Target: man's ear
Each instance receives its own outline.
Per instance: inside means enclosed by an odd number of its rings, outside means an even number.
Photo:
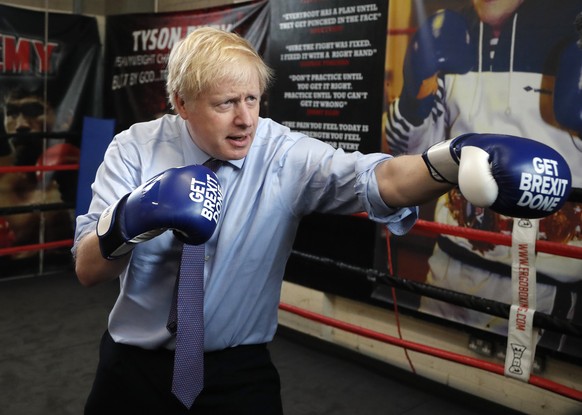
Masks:
[[[183,98],[177,93],[174,94],[175,109],[176,113],[182,117],[183,119],[187,119],[188,118],[187,113],[185,106],[185,102]]]

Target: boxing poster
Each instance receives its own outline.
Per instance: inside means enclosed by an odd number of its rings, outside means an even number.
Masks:
[[[269,4],[267,0],[261,0],[238,6],[219,7],[188,12],[145,14],[132,14],[108,16],[106,20],[105,65],[105,115],[117,120],[117,130],[127,129],[132,123],[150,120],[171,112],[165,88],[167,59],[173,45],[198,26],[213,26],[229,31],[237,32],[250,41],[257,50],[263,51],[268,30],[269,12]]]
[[[0,129],[0,257],[1,277],[44,273],[71,263],[70,248],[74,226],[74,213],[77,184],[77,173],[76,169],[54,170],[57,165],[76,165],[79,159],[80,130],[83,116],[94,114],[100,103],[97,98],[97,65],[101,48],[96,21],[93,17],[35,11],[0,5],[0,91],[2,123]]]
[[[582,0],[566,0],[554,9],[546,1],[502,2],[438,0],[413,2],[391,1],[390,6],[387,44],[385,124],[383,150],[395,154],[420,154],[436,142],[467,133],[509,134],[530,138],[550,146],[562,154],[571,168],[574,188],[582,187],[582,125],[565,112],[580,113],[580,102],[556,107],[570,91],[579,90],[580,50],[571,47],[579,37],[574,24],[576,16],[582,9]],[[498,214],[489,209],[474,206],[455,188],[435,202],[420,207],[429,232],[414,232],[403,238],[391,238],[392,259],[396,275],[455,293],[519,306],[512,293],[523,292],[518,273],[512,271],[511,237],[519,219]],[[553,244],[554,252],[537,250],[530,275],[535,275],[536,298],[535,311],[575,324],[582,323],[582,261],[580,256],[559,254],[562,247],[582,248],[582,205],[571,200],[558,212],[540,221],[537,239]],[[486,339],[488,347],[474,349],[494,356],[505,354],[505,342],[508,331],[508,319],[429,297],[403,293],[399,298],[399,306],[469,328],[481,339]],[[539,357],[549,350],[565,357],[582,358],[582,338],[551,330],[542,330],[537,347]],[[458,229],[461,234],[446,233],[448,225]]]
[[[314,2],[302,2],[277,0],[272,2],[272,16],[269,48],[267,58],[277,75],[277,79],[270,92],[269,99],[269,113],[272,118],[296,130],[348,152],[359,151],[366,153],[380,150],[381,120],[383,96],[383,65],[385,57],[385,40],[387,1],[326,0]]]
[[[346,152],[359,151],[365,153],[379,151],[381,146],[383,88],[387,13],[388,1],[334,0],[298,1],[272,0],[269,45],[266,57],[269,64],[275,70],[276,78],[268,94],[268,115],[276,121]],[[377,232],[381,232],[373,222],[361,217],[312,214],[302,219],[293,247],[297,251],[366,267],[374,267]],[[346,271],[312,262],[304,262],[296,255],[292,255],[287,265],[286,280],[359,300],[370,300],[370,283]]]

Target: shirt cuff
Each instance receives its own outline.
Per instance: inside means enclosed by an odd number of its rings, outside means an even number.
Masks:
[[[419,208],[416,206],[397,208],[386,205],[380,195],[374,170],[377,164],[392,157],[392,156],[384,154],[385,155],[376,155],[376,159],[359,173],[355,186],[355,190],[370,220],[380,223],[385,225],[390,232],[396,235],[404,235],[413,227],[418,218],[419,212]]]

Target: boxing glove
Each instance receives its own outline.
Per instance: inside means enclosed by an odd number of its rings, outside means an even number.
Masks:
[[[77,146],[67,143],[61,143],[50,146],[38,158],[36,164],[38,166],[54,166],[78,164],[80,159],[80,150]],[[42,180],[44,173],[43,171],[37,171],[37,180]]]
[[[408,45],[403,66],[403,86],[398,105],[400,113],[411,123],[419,126],[429,114],[433,106],[437,88],[437,74],[442,73],[449,73],[462,74],[466,73],[472,68],[473,56],[470,37],[465,19],[457,13],[449,10],[440,10],[427,19],[419,28]]]
[[[48,170],[49,171],[40,170],[36,172],[37,182],[45,185],[49,184],[53,179],[58,184],[63,202],[70,203],[74,203],[76,199],[77,185],[77,172],[73,169],[69,168],[61,170],[64,165],[78,165],[80,160],[80,150],[77,146],[67,143],[59,143],[51,146],[38,157],[36,166],[46,166],[55,167],[54,171]]]
[[[217,225],[222,205],[222,190],[215,174],[208,167],[197,165],[168,169],[155,176],[108,208],[101,214],[96,227],[102,256],[108,259],[118,258],[128,253],[138,244],[154,238],[167,230],[173,230],[176,237],[185,243],[197,245],[205,243],[212,235]]]
[[[582,136],[582,43],[579,47],[575,42],[571,42],[564,50],[560,56],[557,69],[556,76],[553,99],[553,104],[556,120],[564,127],[573,130]]]
[[[440,182],[458,183],[460,191],[469,202],[479,207],[489,207],[496,212],[506,216],[525,218],[539,218],[547,216],[559,210],[567,200],[570,193],[572,180],[569,165],[559,153],[545,144],[529,139],[514,136],[497,134],[465,134],[455,138],[438,143],[431,147],[423,154],[423,158],[433,178]]]

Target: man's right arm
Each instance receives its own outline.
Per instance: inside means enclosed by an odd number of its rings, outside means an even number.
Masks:
[[[92,286],[99,283],[115,279],[120,275],[128,264],[130,256],[130,254],[115,260],[108,260],[103,257],[100,250],[98,235],[94,232],[90,232],[79,241],[76,251],[75,262],[75,270],[78,278],[82,285],[87,286]]]
[[[175,236],[184,243],[196,245],[205,243],[212,235],[217,225],[222,205],[222,191],[215,173],[206,167],[198,165],[191,165],[167,170],[155,176],[104,210],[101,214],[96,227],[96,232],[90,232],[79,241],[76,248],[76,272],[81,283],[88,286],[113,279],[119,275],[128,264],[130,253],[137,245],[156,237],[168,230],[172,230]]]

